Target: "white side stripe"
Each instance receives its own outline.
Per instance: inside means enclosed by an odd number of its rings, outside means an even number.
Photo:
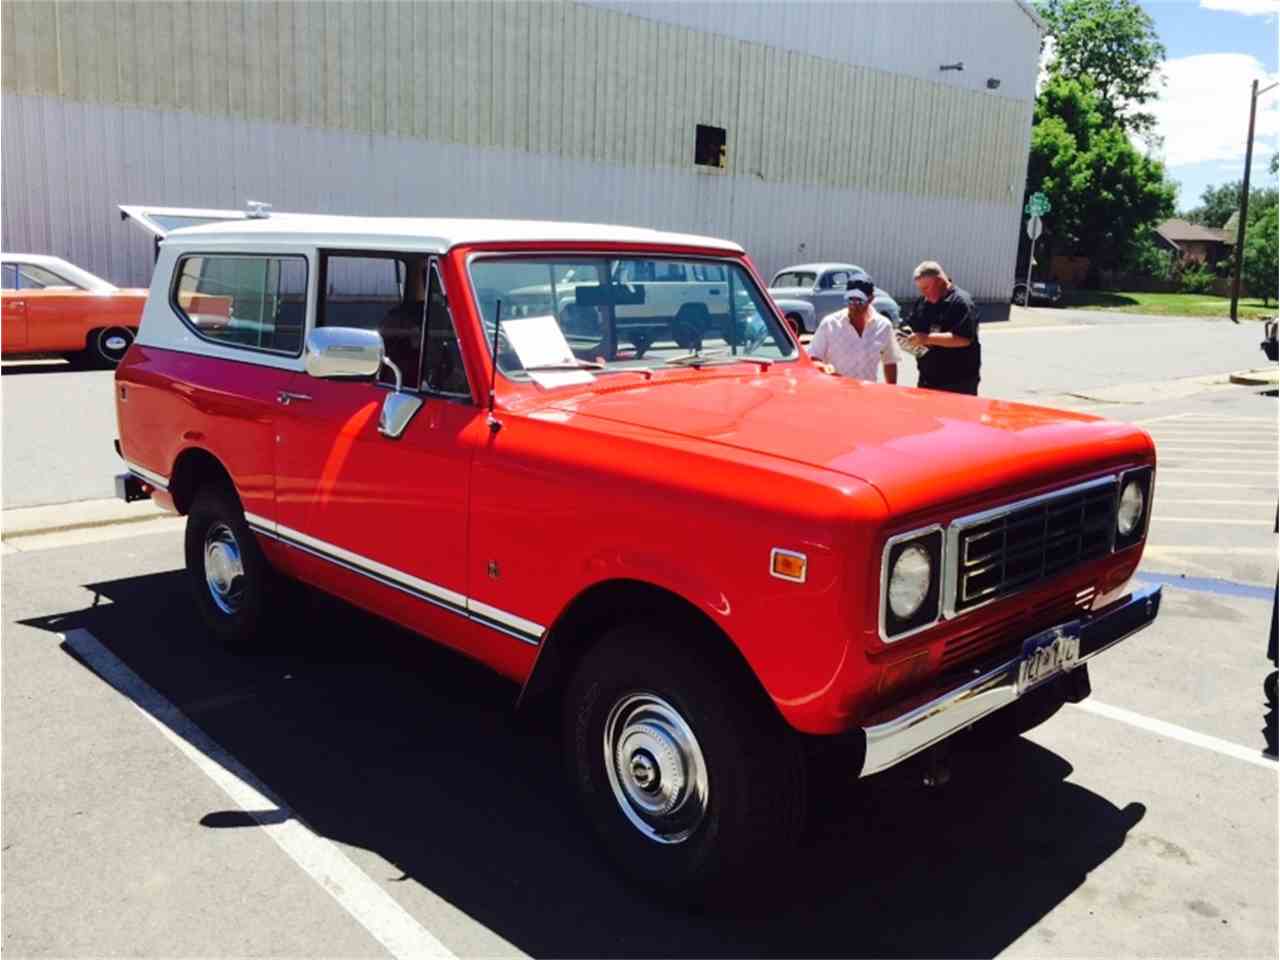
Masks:
[[[468,598],[467,603],[468,609],[482,616],[514,628],[527,634],[539,637],[545,632],[545,628],[541,625],[473,599]]]
[[[152,485],[167,491],[168,487],[168,478],[148,470],[130,461],[125,461],[128,469]]]
[[[106,682],[130,701],[185,756],[208,777],[284,851],[395,958],[439,957],[452,958],[451,952],[330,841],[316,834],[233,756],[103,646],[87,631],[79,628],[63,635],[64,643]]]
[[[1118,721],[1155,734],[1195,746],[1276,771],[1277,763],[1264,757],[1260,750],[1255,750],[1117,707],[1087,699],[1071,706],[1088,713]]]
[[[421,592],[441,599],[460,607],[465,607],[467,599],[464,595],[405,573],[394,568],[277,523],[273,527],[279,535],[294,540],[335,557],[364,568],[381,576],[413,588]]]
[[[443,601],[461,615],[475,614],[474,620],[486,619],[510,628],[523,640],[536,644],[546,632],[545,626],[499,608],[493,607],[437,584],[418,578],[392,567],[285,526],[260,515],[245,513],[246,520],[253,526],[265,531],[270,535],[292,541],[336,562],[343,562],[356,572],[362,572],[405,587],[412,591]]]

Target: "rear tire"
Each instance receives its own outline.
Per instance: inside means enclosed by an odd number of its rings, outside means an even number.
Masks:
[[[243,511],[234,494],[219,486],[204,486],[197,491],[187,517],[185,540],[186,569],[200,616],[212,635],[228,648],[238,650],[251,649],[258,645],[264,624],[268,598],[271,592],[273,573],[245,519]]]
[[[1015,288],[1012,300],[1015,305],[1024,306],[1028,306],[1028,294],[1025,288],[1018,287],[1020,288]]]
[[[725,664],[697,647],[694,637],[681,641],[665,629],[638,623],[613,629],[584,656],[569,685],[564,714],[565,753],[569,771],[589,819],[615,864],[647,893],[699,904],[738,895],[770,876],[770,865],[792,850],[801,833],[805,808],[805,767],[797,739],[734,664]]]

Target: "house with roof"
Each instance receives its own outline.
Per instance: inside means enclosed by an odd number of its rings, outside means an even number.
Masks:
[[[1156,229],[1156,233],[1165,246],[1173,252],[1184,264],[1199,263],[1211,266],[1230,257],[1235,241],[1235,232],[1222,228],[1209,227],[1174,218],[1162,222]]]

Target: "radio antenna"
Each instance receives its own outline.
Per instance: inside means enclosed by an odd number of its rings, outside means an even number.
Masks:
[[[498,299],[496,303],[494,330],[492,348],[492,357],[491,378],[489,386],[489,401],[488,424],[491,433],[497,433],[501,428],[502,424],[495,416],[494,412],[495,406],[495,390],[497,371],[502,300]]]

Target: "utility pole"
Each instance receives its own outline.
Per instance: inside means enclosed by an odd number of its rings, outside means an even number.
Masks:
[[[1257,100],[1261,93],[1265,93],[1278,85],[1274,83],[1259,92],[1257,80],[1252,81],[1250,114],[1244,172],[1235,250],[1230,316],[1233,323],[1238,323],[1238,304],[1246,230],[1251,168]]]

